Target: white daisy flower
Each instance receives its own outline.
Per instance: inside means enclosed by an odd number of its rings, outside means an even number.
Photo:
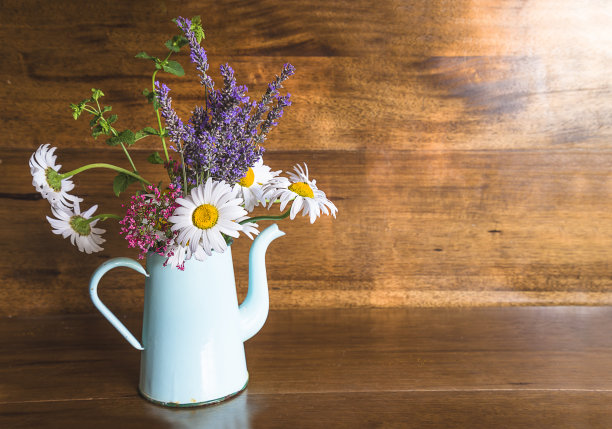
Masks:
[[[227,246],[222,234],[237,238],[243,228],[236,220],[246,215],[246,211],[242,206],[243,200],[236,197],[230,185],[223,182],[217,182],[209,178],[206,183],[192,189],[190,195],[184,198],[179,198],[175,201],[180,205],[169,219],[174,225],[171,227],[172,231],[178,231],[177,242],[183,246],[189,246],[192,253],[196,253],[200,245],[206,254],[210,256],[213,250],[219,253],[224,252]]]
[[[304,162],[304,168],[297,164],[294,168],[295,173],[287,172],[290,178],[279,177],[272,180],[265,190],[265,198],[270,201],[268,208],[278,199],[280,199],[280,210],[283,211],[289,202],[293,201],[290,213],[290,218],[294,219],[301,209],[302,215],[310,215],[310,223],[312,223],[323,213],[327,215],[331,214],[336,217],[337,208],[331,201],[327,199],[325,193],[317,188],[315,179],[309,181],[307,165]]]
[[[191,252],[190,247],[188,246],[183,246],[177,243],[169,246],[165,254],[167,258],[165,262],[164,261],[164,266],[169,266],[172,268],[177,268],[183,271],[185,262],[193,257],[199,261],[204,261],[207,256],[202,247],[198,247],[195,253]]]
[[[243,224],[242,225],[242,232],[246,235],[252,240],[254,239],[253,235],[258,235],[260,231],[258,229],[259,225],[256,223],[252,222],[248,222]],[[247,215],[237,219],[236,222],[240,222],[244,220],[248,219]]]
[[[236,192],[237,196],[243,198],[244,202],[244,206],[247,211],[252,211],[260,202],[265,203],[263,196],[263,187],[271,181],[275,177],[279,175],[281,171],[271,171],[270,167],[263,164],[263,160],[261,156],[258,161],[251,167],[247,171],[246,175],[238,183],[234,185],[233,190]]]
[[[80,213],[79,202],[75,200],[73,209],[57,206],[52,206],[51,209],[56,219],[46,216],[53,229],[54,234],[62,235],[65,238],[70,237],[71,243],[77,246],[80,251],[88,254],[104,250],[100,245],[106,241],[100,235],[106,232],[104,229],[94,228],[99,219],[89,222],[88,220],[99,206],[95,205],[83,213]]]
[[[30,158],[29,163],[33,179],[32,183],[36,190],[40,192],[43,197],[49,201],[52,206],[60,206],[66,208],[71,208],[77,202],[84,201],[80,198],[67,193],[75,187],[70,178],[61,179],[58,172],[61,166],[56,164],[56,155],[54,155],[55,147],[46,144],[39,147]]]
[[[187,248],[178,244],[175,244],[169,247],[165,255],[167,258],[164,263],[164,267],[169,265],[172,268],[177,268],[183,271],[186,258],[186,250]]]

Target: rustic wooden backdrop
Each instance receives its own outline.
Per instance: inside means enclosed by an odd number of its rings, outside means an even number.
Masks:
[[[65,170],[99,159],[126,165],[119,151],[89,137],[87,120],[73,121],[68,105],[87,96],[91,87],[103,88],[122,126],[138,129],[152,123],[153,114],[140,93],[150,82],[151,64],[133,57],[139,51],[162,55],[164,41],[176,32],[171,17],[202,15],[212,76],[218,78],[218,65],[228,61],[257,98],[285,61],[294,64],[298,73],[285,84],[295,101],[267,142],[266,161],[276,169],[289,169],[294,163],[308,161],[313,176],[339,208],[338,219],[321,218],[312,227],[304,218],[279,224],[288,235],[270,246],[268,261],[272,307],[441,306],[543,304],[612,304],[612,29],[612,3],[607,0],[454,0],[143,1],[65,1],[4,0],[0,2],[0,183],[0,315],[14,315],[93,311],[87,292],[88,277],[97,265],[111,257],[136,255],[118,235],[117,225],[108,224],[104,252],[91,256],[79,253],[69,242],[52,234],[45,218],[51,210],[34,192],[26,163],[31,153],[43,142],[55,145]],[[144,281],[136,274],[120,270],[107,276],[100,295],[113,309],[126,312],[141,309]],[[76,176],[76,193],[105,212],[118,212],[120,202],[111,195],[112,172],[95,171]],[[194,69],[184,52],[179,57],[188,73],[184,78],[162,77],[171,86],[178,112],[185,117],[202,96]],[[234,247],[240,295],[246,288],[248,239],[240,239]],[[138,168],[152,177],[164,176],[144,161],[157,142],[146,139],[133,148]]]

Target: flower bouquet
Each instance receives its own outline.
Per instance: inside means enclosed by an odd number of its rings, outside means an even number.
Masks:
[[[126,168],[104,163],[93,163],[62,173],[55,154],[56,148],[46,144],[39,147],[29,161],[34,186],[51,205],[52,217],[47,217],[54,233],[67,238],[83,252],[89,253],[101,251],[105,232],[98,224],[109,220],[118,220],[129,247],[140,249],[140,259],[150,251],[165,258],[165,264],[183,270],[186,259],[204,260],[214,252],[222,253],[240,233],[252,238],[259,233],[257,221],[273,219],[294,218],[300,211],[313,222],[322,214],[336,216],[337,208],[310,177],[307,165],[296,165],[286,178],[264,164],[262,144],[287,107],[291,105],[290,94],[281,95],[282,84],[295,73],[293,65],[285,64],[259,101],[251,101],[246,86],[237,84],[233,70],[227,63],[219,68],[223,83],[218,89],[208,73],[207,54],[201,45],[204,33],[199,17],[188,19],[180,17],[174,20],[181,32],[166,42],[167,54],[163,59],[141,52],[135,57],[151,62],[154,67],[150,87],[142,92],[154,110],[155,123],[138,131],[116,129],[117,115],[111,113],[113,107],[100,104],[104,92],[93,88],[90,98],[71,105],[74,120],[86,114],[91,115],[90,126],[93,137],[106,136],[107,145],[121,147],[130,166]],[[104,168],[116,171],[112,189],[117,196],[133,184],[140,187],[132,195],[124,216],[106,213],[94,215],[97,204],[81,212],[82,199],[70,192],[75,188],[71,178],[77,174],[93,168]],[[179,76],[185,75],[180,63],[169,58],[186,46],[190,49],[190,59],[199,74],[203,95],[203,105],[194,107],[188,120],[182,121],[173,108],[169,88],[157,79],[158,73],[163,72]],[[139,173],[129,153],[129,148],[139,140],[152,137],[160,139],[161,151],[150,154],[148,161],[163,167],[168,175],[167,185],[153,184]],[[282,213],[276,216],[249,216],[255,207],[261,205],[269,209],[278,204]]]

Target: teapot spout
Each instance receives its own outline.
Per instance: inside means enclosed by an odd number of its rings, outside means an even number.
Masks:
[[[267,279],[265,263],[265,254],[269,244],[277,238],[286,234],[279,230],[277,224],[272,224],[258,235],[251,247],[249,255],[249,279],[247,296],[239,307],[240,319],[240,327],[243,341],[248,340],[259,331],[266,321],[269,309],[269,299]]]

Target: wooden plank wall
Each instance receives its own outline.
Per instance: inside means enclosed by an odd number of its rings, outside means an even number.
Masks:
[[[58,155],[65,169],[101,159],[125,165],[120,152],[88,137],[87,120],[73,121],[67,105],[86,97],[91,86],[103,89],[122,126],[138,129],[151,123],[154,116],[139,92],[150,83],[150,64],[132,57],[139,51],[162,55],[164,41],[175,32],[171,17],[202,15],[212,75],[218,79],[218,64],[228,61],[256,98],[285,61],[294,64],[298,73],[285,85],[295,101],[267,142],[266,161],[276,169],[288,169],[296,162],[307,161],[314,177],[340,209],[337,221],[325,217],[312,226],[304,219],[280,223],[287,236],[270,246],[268,261],[272,307],[439,306],[554,304],[608,304],[612,302],[612,128],[612,30],[612,3],[606,0],[510,0],[316,1],[67,1],[3,0],[0,5],[0,115],[2,126],[0,141],[0,315],[68,313],[93,311],[87,295],[87,279],[98,264],[114,256],[136,256],[118,235],[116,225],[107,225],[105,251],[89,257],[51,233],[44,217],[50,213],[47,203],[36,198],[26,164],[31,152],[43,142],[58,146]],[[141,309],[144,283],[138,275],[123,271],[107,275],[101,296],[113,309],[126,312]],[[77,192],[88,206],[97,202],[103,211],[119,212],[119,201],[111,195],[112,174],[98,171],[76,176]],[[184,52],[179,58],[188,72],[184,78],[163,77],[173,91],[176,107],[184,118],[201,97],[195,72]],[[245,294],[248,239],[241,239],[234,247],[240,295]],[[146,175],[164,177],[144,161],[157,142],[144,140],[135,151],[136,162]]]

